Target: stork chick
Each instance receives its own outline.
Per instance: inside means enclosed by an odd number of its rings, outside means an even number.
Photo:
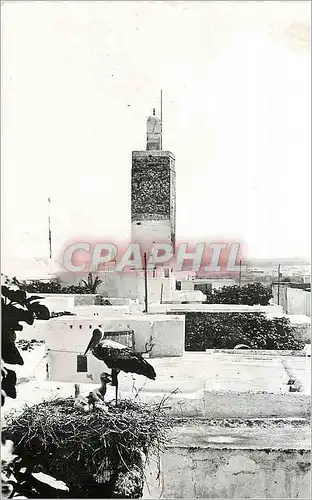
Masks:
[[[112,376],[109,374],[105,372],[103,372],[100,376],[100,380],[101,386],[93,391],[97,396],[97,397],[103,401],[107,391],[107,386],[108,384],[112,384]]]
[[[79,384],[75,384],[75,398],[74,407],[80,408],[86,412],[88,411],[88,403],[87,399],[80,394],[80,386]]]
[[[101,385],[100,387],[95,389],[89,393],[88,398],[89,408],[94,410],[97,404],[99,404],[102,408],[104,403],[104,399],[107,389],[107,384],[112,382],[112,378],[109,374],[105,372],[101,374],[100,379]]]

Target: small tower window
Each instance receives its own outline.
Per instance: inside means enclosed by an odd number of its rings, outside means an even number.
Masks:
[[[141,225],[141,222],[137,222],[136,225]]]

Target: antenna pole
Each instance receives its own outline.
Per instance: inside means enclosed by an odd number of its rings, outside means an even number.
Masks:
[[[51,231],[51,222],[50,209],[51,201],[49,196],[48,201],[48,217],[49,239],[49,258],[52,259],[52,248]]]
[[[281,266],[282,265],[278,264],[278,274],[277,291],[277,300],[279,306],[280,304],[280,279],[281,275],[280,270]]]
[[[145,313],[148,313],[148,287],[147,264],[147,252],[145,252],[144,255],[144,266],[145,290]]]
[[[162,93],[162,89],[160,92],[160,112],[161,132],[161,139],[160,148],[162,151],[163,142],[162,137],[163,129],[162,131],[163,115],[163,104]]]
[[[239,263],[239,286],[241,286],[242,270],[242,260],[240,260]]]

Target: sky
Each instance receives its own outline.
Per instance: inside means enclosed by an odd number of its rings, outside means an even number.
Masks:
[[[176,154],[177,196],[177,240],[205,242],[234,240],[244,242],[248,257],[307,257],[310,253],[310,145],[311,129],[310,2],[210,2],[202,1],[52,2],[3,1],[2,6],[2,217],[2,258],[22,257],[43,257],[48,255],[48,197],[51,197],[52,254],[57,256],[67,241],[126,241],[130,235],[131,151],[145,149],[146,119],[154,107],[160,111],[160,88],[163,92],[163,148]]]

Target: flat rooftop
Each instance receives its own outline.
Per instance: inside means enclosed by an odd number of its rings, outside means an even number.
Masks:
[[[170,443],[165,447],[170,448],[215,448],[238,449],[303,450],[310,450],[311,446],[311,429],[308,421],[300,420],[279,420],[275,421],[273,419],[264,421],[258,420],[248,420],[244,422],[230,422],[231,427],[226,427],[227,423],[226,421],[218,425],[218,422],[195,421],[182,425],[178,425],[170,432]]]
[[[158,401],[165,397],[171,398],[168,403],[173,409],[173,413],[179,412],[189,415],[205,416],[210,418],[245,417],[306,417],[308,410],[311,391],[311,357],[280,355],[275,350],[271,353],[258,351],[256,354],[243,351],[235,354],[223,352],[186,352],[183,357],[169,358],[153,358],[147,360],[155,369],[157,376],[155,382],[138,375],[121,373],[118,378],[121,398],[133,398],[137,392],[140,399],[148,401]],[[18,396],[16,400],[7,399],[4,409],[19,408],[26,403],[31,404],[56,396],[66,397],[74,394],[74,382],[54,382],[46,380],[46,360],[44,356],[44,347],[41,346],[29,353],[24,352],[25,366],[16,368],[17,375],[21,383],[17,386]],[[291,377],[300,381],[300,392],[290,392],[288,382]],[[99,384],[81,384],[81,393],[87,393]],[[114,400],[115,387],[108,386],[106,400]],[[103,372],[105,367],[103,362]]]

